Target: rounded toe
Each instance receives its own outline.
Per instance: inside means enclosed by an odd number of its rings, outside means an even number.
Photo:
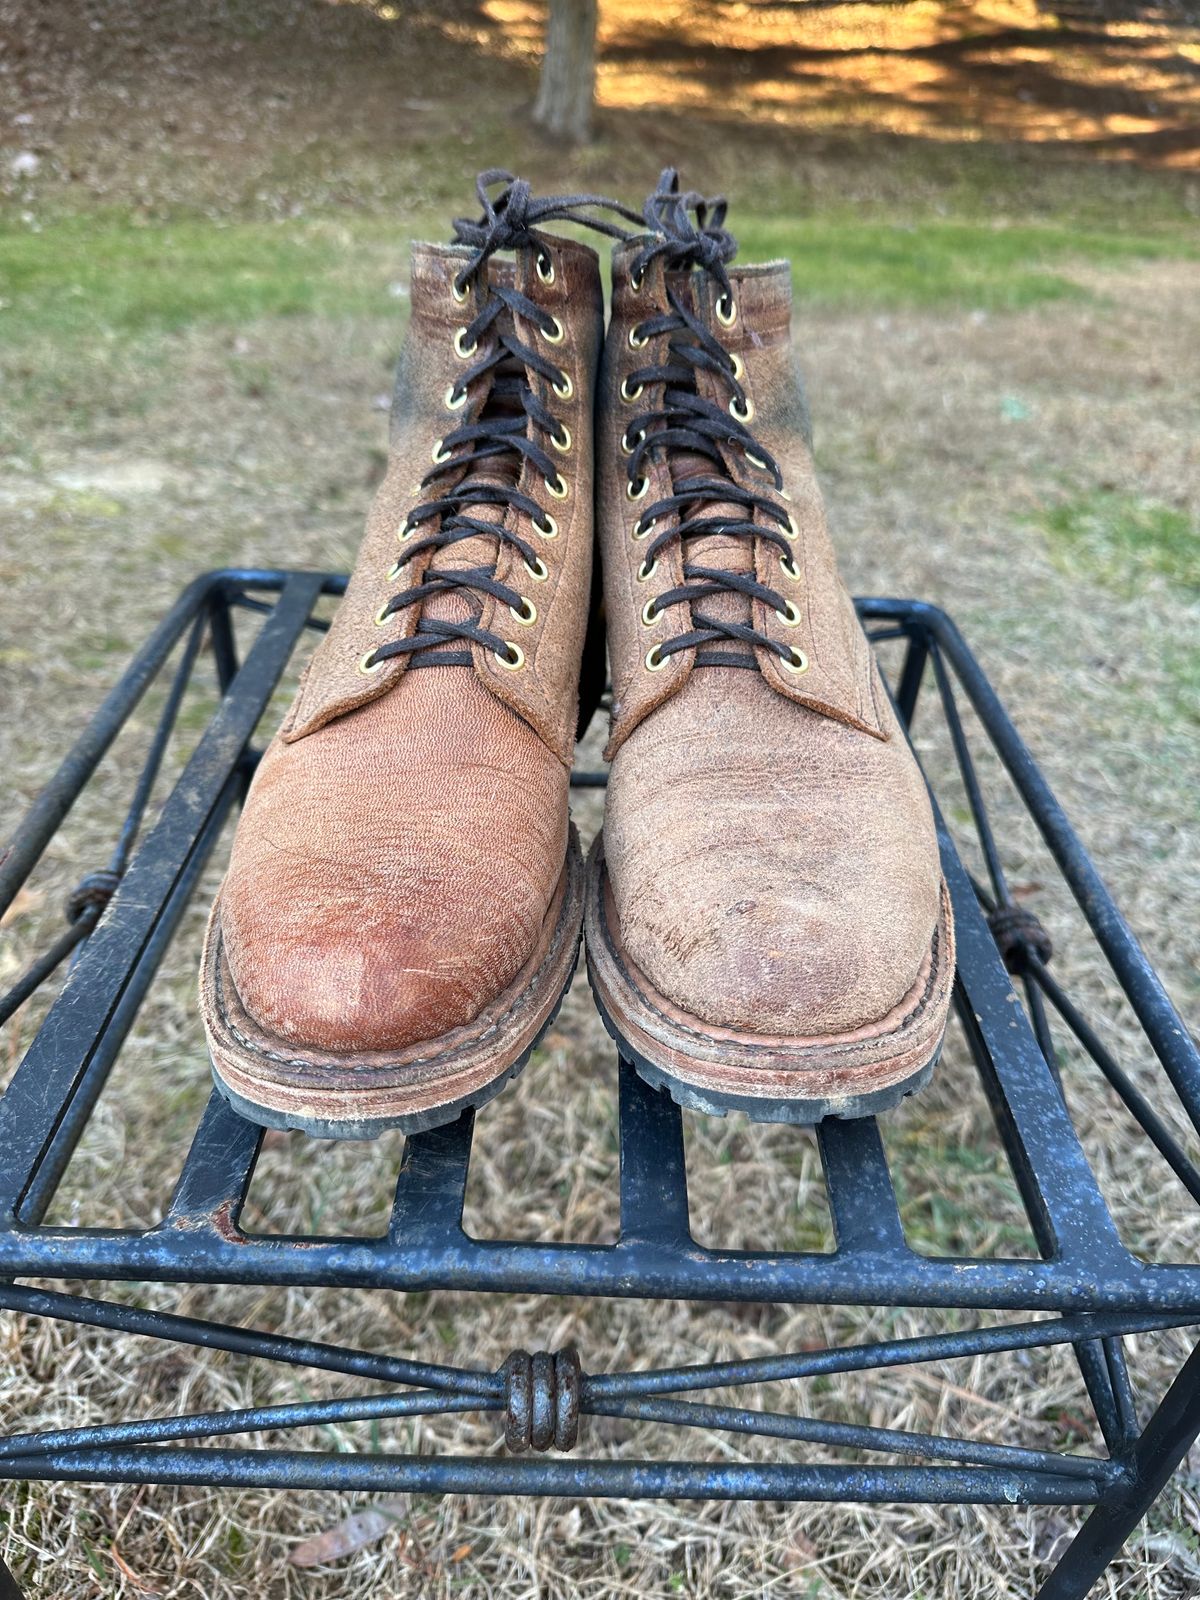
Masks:
[[[622,921],[622,938],[633,959],[655,987],[681,1009],[711,1025],[772,1036],[814,1038],[868,1027],[883,1019],[910,994],[928,960],[936,919],[908,896],[877,895],[851,901],[799,880],[790,885],[743,870],[732,883],[726,873],[727,892],[693,900],[685,935],[671,909],[680,902],[666,893],[652,907]]]

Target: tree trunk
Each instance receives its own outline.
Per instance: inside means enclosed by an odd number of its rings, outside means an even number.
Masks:
[[[574,142],[583,142],[589,138],[595,86],[595,47],[597,20],[597,0],[550,0],[545,51],[539,89],[533,112],[534,120],[554,136]]]

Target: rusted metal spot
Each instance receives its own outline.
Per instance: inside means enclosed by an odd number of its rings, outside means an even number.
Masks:
[[[1026,969],[1028,955],[1033,954],[1045,966],[1053,955],[1053,946],[1049,934],[1036,914],[1028,908],[1012,904],[1000,904],[987,914],[987,922],[1009,974],[1018,975]]]
[[[211,1214],[212,1226],[223,1239],[231,1243],[245,1243],[246,1239],[235,1219],[237,1203],[233,1198],[222,1201]]]
[[[505,1390],[505,1443],[510,1452],[519,1454],[529,1450],[544,1452],[550,1450],[569,1451],[577,1441],[582,1381],[582,1369],[576,1350],[570,1348],[553,1354],[543,1351],[532,1354],[520,1350],[512,1352],[501,1369]]]

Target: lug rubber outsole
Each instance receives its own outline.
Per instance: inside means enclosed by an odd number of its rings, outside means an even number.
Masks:
[[[905,1099],[920,1091],[930,1080],[941,1058],[941,1044],[930,1061],[902,1083],[860,1095],[840,1097],[835,1103],[827,1099],[787,1099],[719,1093],[701,1090],[670,1074],[650,1061],[625,1037],[611,1015],[593,980],[589,963],[588,978],[597,1010],[605,1027],[624,1059],[628,1060],[642,1080],[657,1091],[665,1091],[680,1108],[722,1118],[732,1113],[743,1113],[753,1122],[812,1127],[826,1120],[854,1120],[894,1109]]]
[[[303,1132],[318,1139],[372,1141],[387,1132],[398,1131],[408,1135],[427,1131],[455,1123],[466,1109],[478,1110],[494,1099],[521,1074],[546,1033],[557,1018],[575,976],[582,939],[580,935],[566,981],[555,1004],[536,1036],[519,1058],[498,1077],[476,1091],[458,1099],[424,1111],[356,1121],[303,1118],[257,1105],[237,1094],[220,1076],[214,1064],[211,1069],[215,1087],[232,1109],[247,1120],[267,1129]]]

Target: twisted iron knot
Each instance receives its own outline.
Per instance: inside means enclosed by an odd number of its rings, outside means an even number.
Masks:
[[[1000,904],[987,914],[987,921],[1008,972],[1015,975],[1026,970],[1029,955],[1033,954],[1043,964],[1049,963],[1053,953],[1052,940],[1037,914],[1027,908],[1013,904]]]
[[[568,1451],[576,1444],[583,1373],[577,1351],[570,1347],[557,1353],[512,1351],[501,1369],[505,1390],[504,1440],[509,1451],[520,1454],[530,1449],[541,1452],[549,1450]]]
[[[120,884],[120,874],[111,870],[97,870],[86,875],[69,895],[65,903],[65,913],[68,921],[74,925],[90,908],[96,908],[97,920]]]

